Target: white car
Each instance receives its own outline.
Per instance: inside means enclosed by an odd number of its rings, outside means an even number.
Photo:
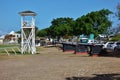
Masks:
[[[115,54],[116,55],[120,55],[120,42],[117,42],[116,45],[117,45],[114,50]]]
[[[103,49],[107,52],[114,52],[114,50],[117,45],[116,43],[118,42],[106,42],[108,43],[104,44]]]

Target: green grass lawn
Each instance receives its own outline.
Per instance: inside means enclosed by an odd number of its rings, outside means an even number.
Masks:
[[[4,48],[13,47],[19,47],[21,45],[17,44],[0,44],[0,48]]]
[[[15,54],[20,54],[20,49],[19,51],[20,45],[16,44],[0,44],[0,55],[4,55]]]
[[[18,44],[0,44],[0,55],[16,55],[14,54],[20,55],[21,53],[20,49],[20,45]],[[43,50],[43,48],[41,47],[36,47],[37,52],[36,50],[37,54],[39,54],[39,51]],[[30,53],[25,53],[25,55],[30,55]]]

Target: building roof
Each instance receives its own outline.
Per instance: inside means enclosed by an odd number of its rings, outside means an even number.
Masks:
[[[12,31],[8,34],[16,34],[14,33],[16,32]]]
[[[34,16],[38,15],[34,12],[29,10],[27,11],[23,11],[18,13],[22,16]]]
[[[20,35],[20,34],[13,31],[11,31],[11,32],[6,35]]]

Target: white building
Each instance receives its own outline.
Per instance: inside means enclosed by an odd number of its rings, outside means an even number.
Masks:
[[[4,40],[5,36],[3,35],[4,36],[0,36],[0,44],[3,44],[4,42]]]
[[[13,31],[12,31],[6,35],[5,36],[4,41],[5,39],[5,43],[18,43],[18,39],[20,38],[20,34],[16,33]]]

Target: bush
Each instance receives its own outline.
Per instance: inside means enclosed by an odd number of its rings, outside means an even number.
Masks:
[[[119,41],[120,39],[120,34],[116,34],[111,40],[112,41]]]

